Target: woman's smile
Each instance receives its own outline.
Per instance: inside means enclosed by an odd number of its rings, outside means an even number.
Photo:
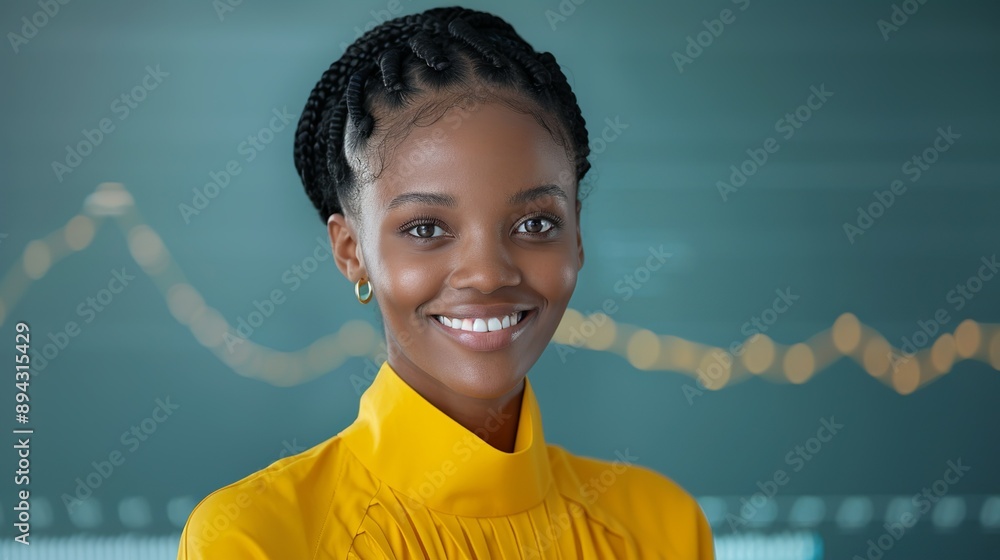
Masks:
[[[446,336],[471,350],[485,352],[505,349],[521,337],[530,326],[533,318],[537,315],[537,308],[532,308],[501,315],[491,314],[488,310],[474,315],[450,317],[443,315],[432,315],[431,319]]]

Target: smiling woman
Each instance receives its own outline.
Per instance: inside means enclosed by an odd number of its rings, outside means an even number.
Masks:
[[[576,99],[552,54],[536,52],[508,23],[491,14],[451,6],[387,21],[359,38],[325,73],[307,101],[297,131],[295,161],[306,191],[327,227],[336,266],[354,284],[358,302],[376,301],[383,320],[388,356],[361,400],[357,419],[333,438],[208,495],[193,511],[183,533],[178,558],[679,558],[705,560],[714,557],[711,532],[696,501],[671,479],[637,464],[627,451],[612,462],[577,456],[545,440],[538,403],[527,374],[548,345],[566,309],[584,262],[578,184],[590,167],[587,130]]]

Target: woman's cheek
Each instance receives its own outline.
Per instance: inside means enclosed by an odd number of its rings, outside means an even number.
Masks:
[[[537,283],[538,289],[548,299],[562,299],[568,301],[574,290],[577,282],[578,272],[575,259],[568,256],[557,257],[551,256],[534,264],[528,269],[533,271],[532,275]]]
[[[387,327],[392,331],[393,336],[401,347],[407,348],[420,339],[431,326],[427,317],[423,314],[426,310],[420,307],[433,298],[436,292],[429,289],[431,279],[425,263],[409,262],[404,259],[396,259],[382,268],[383,277],[387,283],[381,294],[380,304]]]
[[[406,331],[412,336],[420,334],[429,326],[421,306],[434,299],[440,292],[445,280],[445,270],[424,255],[405,256],[400,254],[397,258],[383,263],[383,277],[387,282],[380,301],[384,311],[392,318],[387,318],[397,329]]]
[[[443,267],[436,264],[432,258],[412,258],[410,259],[400,259],[392,265],[389,275],[395,285],[394,290],[400,300],[404,301],[412,307],[423,304],[434,297],[440,290],[444,281]]]

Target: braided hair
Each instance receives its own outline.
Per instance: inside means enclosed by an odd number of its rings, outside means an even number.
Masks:
[[[362,35],[326,70],[310,94],[298,123],[294,149],[294,163],[307,193],[324,224],[333,213],[357,214],[359,193],[372,143],[384,159],[388,138],[402,139],[407,128],[427,119],[429,113],[447,110],[456,99],[497,100],[522,113],[531,113],[564,149],[574,166],[577,185],[590,170],[588,132],[575,96],[552,53],[535,51],[506,21],[492,14],[459,7],[443,7],[388,20]],[[426,92],[435,94],[433,102],[420,96]],[[414,101],[419,98],[425,102],[417,107]]]

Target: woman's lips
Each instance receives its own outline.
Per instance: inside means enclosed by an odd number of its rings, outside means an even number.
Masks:
[[[524,316],[519,320],[517,324],[497,331],[479,332],[469,331],[448,327],[443,324],[433,315],[428,318],[445,334],[457,342],[474,351],[493,351],[500,350],[509,346],[520,337],[525,329],[537,314],[537,309],[532,309],[524,312]]]

